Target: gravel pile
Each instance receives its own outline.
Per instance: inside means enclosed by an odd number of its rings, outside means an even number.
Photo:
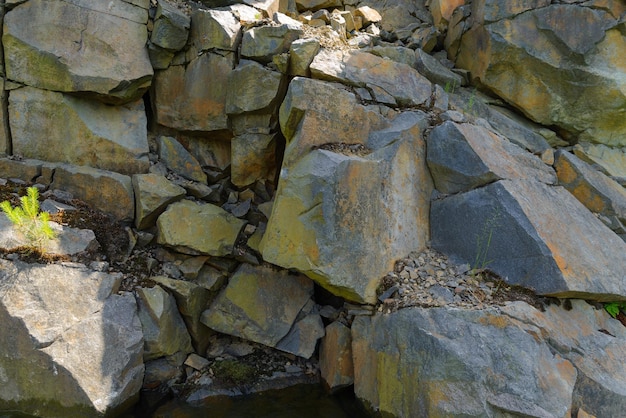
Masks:
[[[537,298],[532,291],[510,286],[493,274],[486,270],[473,270],[467,265],[456,266],[444,255],[432,249],[427,249],[418,253],[412,253],[407,257],[397,261],[394,270],[385,276],[379,289],[379,304],[376,308],[378,312],[389,313],[405,307],[415,306],[426,307],[439,307],[444,306],[477,309],[482,309],[488,306],[498,306],[509,300],[525,300],[536,306],[541,298]]]

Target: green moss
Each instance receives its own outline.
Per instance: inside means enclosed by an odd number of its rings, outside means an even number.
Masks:
[[[225,381],[235,384],[240,384],[249,383],[256,378],[256,371],[254,367],[234,360],[224,360],[213,364],[212,369],[216,378]]]

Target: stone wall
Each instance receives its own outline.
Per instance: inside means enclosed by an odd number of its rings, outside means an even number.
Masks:
[[[154,287],[137,287],[125,307],[136,311],[144,338],[143,359],[148,367],[165,358],[181,367],[188,355],[208,356],[215,333],[228,334],[304,358],[320,357],[323,380],[331,390],[351,385],[371,410],[398,416],[450,416],[518,414],[530,416],[610,415],[626,404],[619,373],[626,334],[606,313],[575,300],[570,320],[597,336],[564,334],[569,315],[561,307],[542,312],[523,302],[487,308],[414,307],[387,314],[383,307],[411,297],[401,291],[432,280],[444,291],[450,278],[426,270],[400,275],[395,261],[432,247],[475,274],[488,270],[506,286],[522,286],[540,296],[601,302],[626,300],[626,206],[624,150],[625,67],[622,55],[626,9],[618,0],[584,2],[535,1],[523,6],[504,1],[295,1],[193,2],[157,0],[115,0],[105,3],[82,0],[27,0],[2,3],[4,59],[0,143],[0,176],[63,190],[132,226],[133,234],[168,250],[180,263],[179,274],[153,276]],[[98,402],[88,390],[75,402],[103,414],[124,401]],[[16,385],[9,397],[0,394],[0,404],[38,398],[24,385]],[[316,296],[322,289],[332,295],[339,315],[326,315]],[[57,364],[54,353],[44,353],[45,364]],[[138,389],[133,381],[124,397],[132,398]],[[63,371],[80,382],[70,364]],[[464,294],[461,288],[450,301],[460,302]],[[606,348],[610,358],[595,355]]]

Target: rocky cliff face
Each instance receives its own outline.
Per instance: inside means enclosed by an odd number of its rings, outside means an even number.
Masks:
[[[214,392],[206,361],[222,355],[217,336],[228,335],[308,359],[319,357],[322,379],[331,390],[353,385],[356,395],[375,413],[397,416],[619,416],[626,405],[623,364],[626,330],[602,309],[602,302],[626,301],[626,121],[626,62],[623,57],[626,7],[617,0],[508,2],[498,0],[221,2],[114,0],[106,4],[84,0],[28,0],[3,2],[2,112],[0,116],[0,177],[20,179],[95,205],[129,227],[132,239],[171,264],[145,280],[135,280],[121,292],[114,277],[72,267],[99,289],[79,295],[78,307],[95,297],[100,307],[70,315],[76,320],[62,329],[54,324],[64,299],[45,298],[46,289],[64,286],[77,295],[76,280],[62,284],[63,271],[37,281],[24,272],[34,267],[7,263],[6,285],[0,286],[0,314],[5,322],[0,357],[0,409],[20,407],[42,415],[61,416],[70,409],[106,415],[137,395],[145,368],[144,388],[181,380],[185,363],[189,382],[201,382],[201,389],[178,391],[192,401]],[[75,349],[85,343],[90,355],[104,359],[87,374]],[[82,330],[90,324],[100,328],[98,343],[89,343]],[[27,383],[34,378],[57,388],[42,392]],[[17,357],[26,358],[30,375],[25,375]],[[433,248],[444,255],[430,257]]]

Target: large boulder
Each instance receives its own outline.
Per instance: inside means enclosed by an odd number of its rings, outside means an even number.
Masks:
[[[626,393],[622,384],[626,375],[622,359],[625,354],[626,331],[620,323],[583,301],[574,300],[570,311],[555,305],[546,306],[544,313],[523,302],[514,302],[504,307],[475,311],[452,308],[418,308],[404,309],[388,315],[378,314],[371,317],[357,317],[352,326],[353,348],[356,395],[372,409],[395,416],[531,416],[536,417],[569,416],[570,411],[582,408],[595,416],[620,416],[626,401]]]
[[[172,65],[165,70],[159,71],[155,74],[152,92],[152,97],[156,120],[160,125],[184,131],[213,131],[224,130],[228,128],[228,120],[225,109],[228,76],[234,66],[235,55],[231,52],[225,52],[221,54],[206,52],[197,57],[190,62],[183,65]]]
[[[429,105],[432,93],[432,84],[415,69],[406,64],[395,62],[369,53],[357,51],[346,51],[322,49],[313,60],[310,66],[311,73],[313,78],[344,83],[350,85],[368,88],[376,100],[383,102],[388,102],[388,95],[397,104],[401,106],[412,106]]]
[[[209,339],[213,332],[200,322],[201,315],[206,309],[213,298],[215,293],[191,281],[173,279],[163,276],[153,276],[151,279],[170,292],[176,301],[180,314],[186,325],[194,348],[197,353],[205,353],[209,345]]]
[[[132,181],[135,199],[135,226],[139,229],[145,229],[154,225],[158,217],[166,208],[170,204],[183,198],[186,194],[185,189],[172,183],[165,176],[149,173],[151,174],[140,174],[132,176]]]
[[[229,114],[239,114],[247,112],[260,111],[267,108],[273,107],[277,107],[277,101],[281,99],[279,95],[279,90],[281,86],[282,76],[279,72],[273,71],[254,61],[246,60],[242,60],[234,71],[229,74],[228,81],[228,94],[226,102],[226,112]]]
[[[130,2],[119,0],[108,2],[93,2],[89,0],[59,1],[32,0],[18,5],[5,15],[2,43],[4,47],[6,77],[11,80],[42,89],[82,94],[110,104],[120,104],[134,101],[140,98],[149,87],[153,73],[146,46],[147,39],[148,1]]]
[[[241,45],[241,55],[246,58],[261,62],[265,64],[269,63],[274,55],[284,53],[289,51],[291,43],[300,37],[303,33],[302,24],[294,20],[295,24],[270,25],[254,27],[244,32]]]
[[[161,244],[176,248],[184,253],[199,253],[217,256],[231,255],[238,235],[246,222],[235,217],[216,205],[196,203],[188,200],[172,203],[168,208],[157,220],[158,233],[157,241]]]
[[[578,297],[599,300],[626,299],[626,290],[622,265],[626,265],[626,244],[568,192],[564,188],[549,186],[533,180],[501,180],[483,187],[432,202],[431,217],[431,240],[434,248],[473,268],[488,268],[502,277],[509,283],[533,289],[540,294],[564,297]]]
[[[178,310],[174,297],[157,285],[151,288],[136,288],[138,311],[138,315],[142,325],[144,340],[144,346],[143,359],[147,361],[181,352],[185,354],[192,352],[191,338],[184,322]]]
[[[121,279],[121,275],[90,271],[83,266],[75,264],[29,265],[20,262],[10,263],[3,260],[0,272],[0,317],[3,325],[0,331],[0,379],[2,386],[0,393],[0,409],[18,409],[41,417],[100,416],[111,413],[137,399],[142,384],[144,368],[142,360],[143,338],[134,298],[130,293],[117,294]]]
[[[310,300],[313,294],[313,282],[301,275],[294,275],[285,270],[280,270],[270,266],[252,266],[244,263],[231,277],[227,286],[218,296],[207,310],[202,314],[201,321],[213,330],[257,342],[272,347],[276,347],[292,328],[300,312]]]
[[[288,143],[288,149],[285,153],[283,164],[287,166],[307,153],[310,149],[332,142],[354,144],[365,144],[371,130],[381,128],[384,124],[381,116],[373,106],[364,106],[359,104],[355,95],[338,85],[296,76],[291,82],[288,90],[279,111],[279,119],[281,131]]]
[[[427,162],[436,187],[440,192],[448,194],[466,191],[502,179],[533,179],[549,184],[557,183],[554,170],[545,164],[538,158],[514,144],[485,128],[467,123],[460,124],[448,121],[432,129],[427,142]]]
[[[12,136],[13,153],[29,158],[94,167],[126,174],[147,173],[149,166],[148,156],[147,123],[143,101],[139,100],[122,106],[110,106],[94,101],[55,92],[26,87],[10,91],[9,99],[9,119]]]
[[[51,188],[67,191],[75,198],[79,199],[102,211],[110,214],[116,219],[122,221],[132,221],[135,215],[134,194],[131,177],[117,173],[84,166],[76,166],[65,164],[61,164],[54,168],[53,180],[51,184]]]
[[[626,48],[626,37],[623,30],[623,21],[619,18],[622,6],[615,2],[606,8],[597,8],[590,4],[551,4],[549,0],[520,3],[497,0],[473,2],[472,16],[473,26],[462,36],[457,66],[470,70],[472,78],[520,110],[531,119],[544,125],[554,125],[583,141],[597,142],[615,146],[626,146],[626,120],[622,117],[626,100],[624,75],[626,70],[620,55],[614,52]]]
[[[385,273],[393,268],[395,260],[425,245],[428,238],[428,199],[432,188],[430,176],[425,165],[425,150],[419,125],[424,121],[422,114],[409,112],[405,116],[396,118],[386,130],[373,132],[366,138],[353,138],[368,145],[332,143],[313,150],[297,160],[289,154],[304,151],[295,144],[288,147],[271,216],[260,247],[264,260],[288,268],[293,268],[306,274],[322,286],[335,294],[359,303],[375,303],[377,286]]]
[[[240,43],[242,35],[241,26],[240,22],[231,11],[225,10],[212,10],[198,9],[193,12],[192,17],[193,24],[191,30],[190,43],[198,52],[216,49],[235,51]]]

